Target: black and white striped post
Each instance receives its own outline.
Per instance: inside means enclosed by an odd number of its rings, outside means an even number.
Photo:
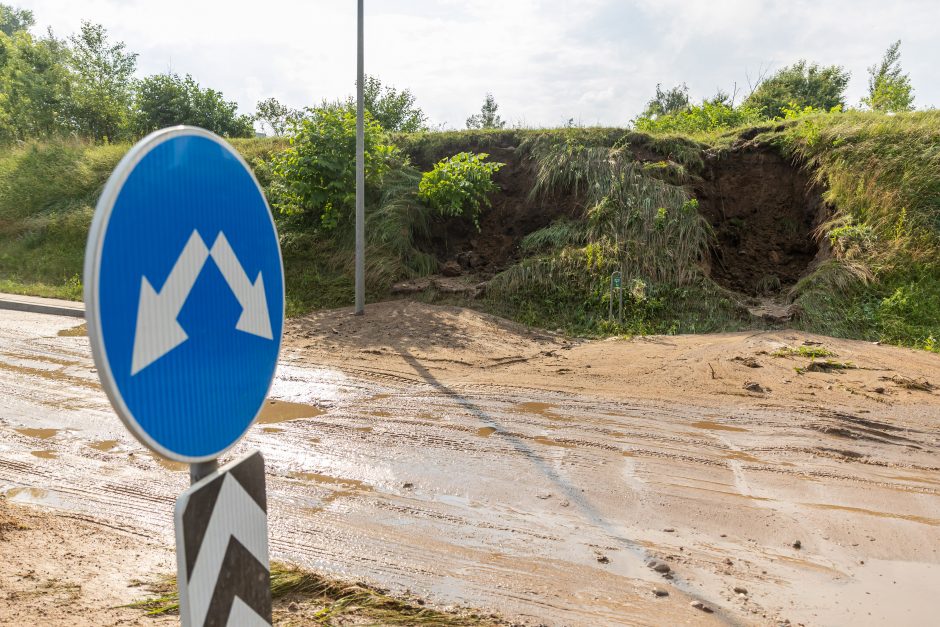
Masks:
[[[175,519],[181,625],[185,627],[207,627],[232,625],[250,627],[269,627],[272,623],[272,607],[267,530],[267,509],[263,457],[258,451],[218,469],[214,461],[191,466],[192,485],[176,502]]]

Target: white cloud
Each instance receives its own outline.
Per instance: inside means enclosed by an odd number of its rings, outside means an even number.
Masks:
[[[366,0],[366,70],[393,85],[410,88],[433,121],[461,128],[466,117],[478,110],[486,92],[493,92],[504,118],[532,125],[558,125],[572,117],[584,123],[624,124],[640,110],[658,82],[669,85],[685,81],[697,98],[711,95],[718,88],[745,87],[747,71],[754,77],[761,67],[779,68],[800,58],[848,67],[853,76],[847,99],[855,105],[865,91],[866,67],[877,61],[889,43],[902,38],[902,62],[914,85],[919,106],[940,103],[940,46],[934,34],[940,15],[936,0],[911,0],[886,3],[879,0],[620,0],[473,0],[397,0]],[[193,74],[202,84],[219,89],[250,112],[258,100],[271,95],[295,107],[352,94],[355,77],[355,2],[285,0],[209,2],[170,0],[157,3],[140,0],[24,0],[17,4],[35,11],[40,29],[51,25],[60,36],[77,30],[82,19],[103,23],[112,35],[138,53],[141,75],[168,70]]]

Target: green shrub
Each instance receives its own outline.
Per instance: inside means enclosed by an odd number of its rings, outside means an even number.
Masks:
[[[654,117],[639,117],[634,122],[634,127],[637,131],[649,133],[678,133],[695,134],[726,130],[744,125],[758,123],[763,120],[758,109],[742,105],[734,108],[723,102],[704,101],[701,105],[693,105],[679,111]]]
[[[347,107],[328,106],[311,110],[309,117],[303,120],[286,150],[276,156],[273,165],[271,194],[274,206],[285,214],[304,213],[318,219],[319,227],[325,230],[332,230],[342,225],[352,223],[356,196],[356,113]],[[401,153],[389,140],[381,126],[367,113],[365,119],[365,179],[367,195],[376,198],[384,176],[394,167],[403,163]]]
[[[419,198],[443,215],[455,217],[469,215],[479,231],[479,217],[483,205],[490,206],[488,194],[498,189],[497,185],[492,181],[492,175],[505,164],[483,161],[490,155],[483,153],[461,152],[437,163],[431,171],[424,174],[419,184]]]

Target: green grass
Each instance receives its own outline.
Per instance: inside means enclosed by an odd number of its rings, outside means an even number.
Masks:
[[[97,198],[109,173],[127,150],[127,146],[95,146],[78,141],[55,143],[32,142],[0,153],[0,280],[6,291],[75,299],[81,299],[80,281],[86,236]]]
[[[457,627],[502,624],[499,620],[468,612],[445,612],[424,607],[423,603],[395,597],[382,590],[360,583],[350,583],[333,580],[289,564],[273,562],[271,566],[271,590],[276,624],[300,624],[285,607],[290,603],[298,604],[305,617],[313,613],[315,623],[322,625],[364,624],[385,625],[423,625],[429,627]],[[166,576],[147,587],[154,596],[128,606],[139,609],[151,616],[179,613],[179,601],[175,576]]]
[[[936,350],[940,329],[940,204],[940,110],[889,115],[856,112],[811,116],[767,138],[814,170],[816,179],[828,188],[824,198],[837,209],[834,219],[820,230],[820,237],[829,239],[835,249],[833,262],[799,284],[793,296],[804,312],[800,326],[820,333],[880,341]]]
[[[796,348],[790,347],[785,347],[773,352],[771,356],[778,357],[788,357],[795,356],[811,358],[811,359],[832,357],[836,355],[831,351],[823,346],[804,345]]]

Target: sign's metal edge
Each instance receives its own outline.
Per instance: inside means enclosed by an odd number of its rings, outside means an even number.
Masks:
[[[114,379],[104,345],[99,308],[99,274],[105,236],[115,202],[131,172],[152,150],[168,140],[182,136],[199,136],[214,142],[236,158],[250,176],[265,206],[277,244],[276,248],[280,270],[281,296],[281,312],[280,331],[277,338],[276,363],[282,347],[286,296],[283,260],[277,228],[265,195],[253,172],[241,155],[221,137],[204,129],[191,126],[177,126],[155,131],[141,140],[122,158],[109,178],[97,203],[86,245],[83,275],[84,280],[83,293],[89,341],[93,357],[103,388],[118,416],[135,438],[148,448],[168,459],[189,464],[205,462],[218,458],[237,444],[257,420],[264,405],[259,406],[253,418],[238,437],[225,448],[207,455],[195,457],[179,454],[166,448],[152,438],[139,424],[126,404]],[[277,362],[268,382],[265,397],[270,393],[277,367]]]

